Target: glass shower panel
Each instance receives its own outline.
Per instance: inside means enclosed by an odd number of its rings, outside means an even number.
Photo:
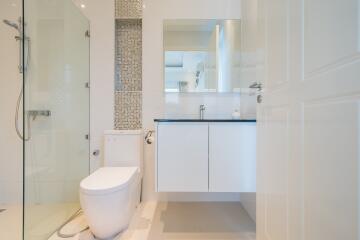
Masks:
[[[17,136],[14,123],[16,102],[20,96],[22,97],[21,91],[23,78],[18,68],[20,59],[19,54],[19,39],[21,36],[19,29],[20,24],[19,19],[22,14],[22,5],[21,0],[1,0],[0,3],[0,102],[0,201],[0,239],[21,240],[22,236],[22,192],[23,146],[22,139]],[[19,107],[19,129],[21,132],[22,120],[22,103]]]
[[[81,13],[71,0],[25,0],[25,12],[26,34],[30,39],[30,47],[24,51],[29,55],[25,59],[29,60],[28,68],[26,73],[25,110],[30,122],[27,134],[31,139],[25,144],[25,215],[24,222],[25,240],[40,240],[47,239],[72,215],[80,208],[78,196],[79,182],[89,174],[89,143],[88,139],[89,129],[89,89],[87,85],[89,81],[89,39],[86,33],[89,29],[89,22]]]

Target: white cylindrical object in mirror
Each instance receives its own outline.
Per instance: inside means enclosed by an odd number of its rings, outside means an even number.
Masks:
[[[224,20],[220,25],[219,23],[219,28],[218,35],[219,33],[218,50],[218,92],[232,92],[233,69],[234,63],[235,41],[236,27],[233,20]]]

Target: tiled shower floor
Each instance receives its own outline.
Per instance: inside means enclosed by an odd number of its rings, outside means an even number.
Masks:
[[[161,203],[149,202],[141,204],[134,216],[128,229],[122,234],[114,238],[114,240],[206,240],[210,239],[215,240],[255,240],[255,224],[243,208],[240,203],[179,203],[175,202],[171,203]],[[94,240],[89,230],[72,238],[68,238],[68,240]],[[77,228],[76,224],[83,224],[85,219],[81,216],[73,226],[67,226],[70,228]],[[63,240],[55,234],[48,240]]]
[[[26,222],[27,231],[26,232],[26,240],[44,240],[48,238],[53,232],[63,221],[65,219],[73,213],[79,208],[79,203],[65,203],[63,204],[50,204],[32,205],[27,207],[26,215],[30,220]],[[4,211],[0,212],[0,240],[21,240],[22,236],[22,205],[0,205],[0,209],[7,209]]]

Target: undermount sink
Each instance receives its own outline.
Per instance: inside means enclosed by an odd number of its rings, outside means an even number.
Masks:
[[[198,119],[194,118],[184,119],[180,118],[176,119],[171,118],[167,119],[154,119],[155,122],[256,122],[256,119]]]

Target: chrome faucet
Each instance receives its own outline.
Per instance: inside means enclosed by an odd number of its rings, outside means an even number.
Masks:
[[[204,112],[206,109],[205,105],[201,104],[203,105],[200,105],[199,111],[200,119],[203,120],[204,118]]]

